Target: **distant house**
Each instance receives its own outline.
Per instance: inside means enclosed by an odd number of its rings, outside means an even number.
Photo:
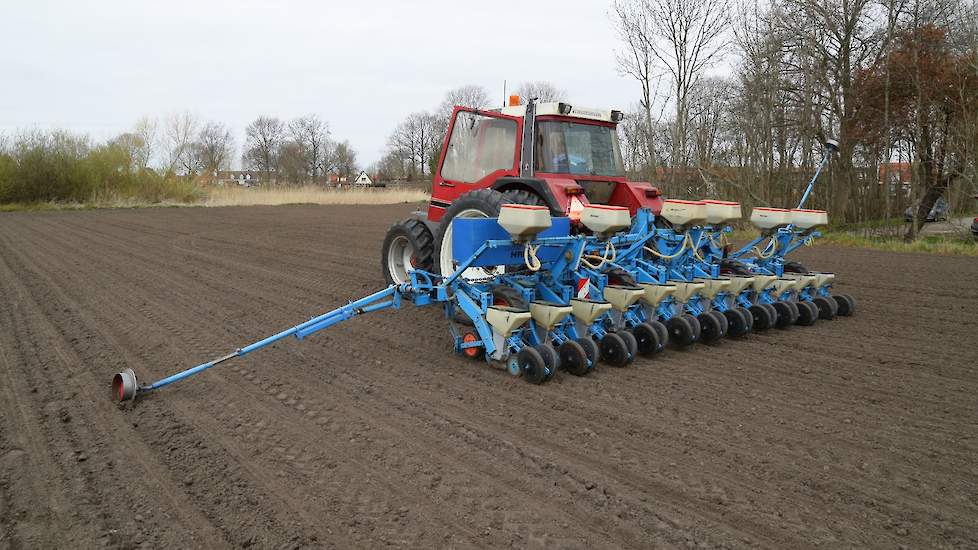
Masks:
[[[327,178],[327,183],[330,185],[339,185],[347,182],[347,176],[342,176],[335,174],[329,174]]]
[[[907,162],[891,162],[880,164],[878,174],[878,184],[887,188],[891,194],[895,194],[899,191],[909,194],[911,190],[911,186],[913,179],[913,168],[911,163]]]
[[[371,186],[373,183],[372,179],[369,176],[365,171],[361,171],[359,175],[353,180],[353,184],[359,186]]]
[[[248,187],[258,186],[261,180],[259,172],[255,171],[246,170],[244,171],[217,171],[215,174],[215,184],[224,186],[236,185]]]

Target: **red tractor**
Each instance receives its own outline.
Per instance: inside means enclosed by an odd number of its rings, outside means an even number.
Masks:
[[[388,284],[406,282],[408,269],[421,269],[443,274],[453,273],[457,264],[452,257],[452,220],[456,217],[497,217],[501,204],[514,203],[548,206],[553,216],[568,216],[580,231],[585,231],[579,223],[580,212],[585,204],[603,204],[629,207],[633,216],[638,208],[647,207],[657,215],[663,205],[659,190],[646,182],[630,182],[626,177],[615,126],[624,118],[620,111],[584,108],[561,102],[519,104],[519,97],[511,96],[509,106],[491,111],[455,106],[433,180],[432,194],[427,213],[395,223],[388,232],[382,250],[382,269]],[[480,278],[493,273],[465,273],[465,277]],[[492,268],[472,268],[483,272]]]

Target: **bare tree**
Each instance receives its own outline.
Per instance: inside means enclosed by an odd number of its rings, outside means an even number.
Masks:
[[[634,0],[627,9],[631,12],[643,13],[641,32],[633,32],[635,41],[645,40],[643,49],[669,76],[672,83],[672,99],[675,104],[675,119],[673,125],[673,137],[672,166],[682,168],[688,164],[687,130],[690,96],[707,69],[722,59],[726,46],[725,34],[730,26],[729,6],[721,0]]]
[[[271,174],[277,170],[277,154],[284,135],[285,126],[279,118],[261,116],[250,123],[246,128],[246,140],[243,161],[246,167],[262,172],[262,184],[271,184]]]
[[[436,114],[447,129],[448,120],[454,107],[459,106],[481,109],[489,108],[491,104],[487,90],[482,86],[478,85],[465,85],[448,91],[443,100],[437,109]]]
[[[333,163],[338,175],[346,178],[347,181],[351,181],[357,171],[357,154],[348,141],[345,140],[336,144],[333,154]]]
[[[276,154],[276,175],[279,183],[283,182],[294,185],[299,185],[305,182],[307,175],[306,171],[307,167],[307,153],[302,144],[292,139],[289,139],[280,141]]]
[[[163,137],[167,159],[167,163],[165,167],[165,172],[174,173],[179,169],[186,175],[196,175],[199,168],[196,164],[196,160],[192,151],[192,146],[196,137],[199,124],[197,118],[189,112],[174,114],[167,117],[164,122]]]
[[[219,170],[227,168],[234,148],[234,140],[230,130],[227,126],[221,123],[212,121],[205,124],[199,131],[197,139],[193,147],[193,152],[197,159],[196,163],[204,173],[210,174]]]
[[[433,152],[440,144],[439,137],[443,135],[443,131],[439,128],[440,124],[436,116],[426,112],[422,111],[413,113],[398,125],[388,139],[388,146],[389,150],[405,160],[409,167],[408,177],[413,180],[417,177],[425,178],[425,168],[430,162]]]
[[[626,121],[631,130],[628,135],[645,137],[642,142],[645,173],[645,179],[652,180],[657,161],[652,132],[655,106],[661,101],[660,86],[662,79],[662,69],[656,65],[656,59],[652,51],[654,42],[648,12],[636,0],[615,0],[612,5],[612,19],[625,48],[616,52],[616,59],[619,72],[639,82],[641,89],[641,95],[637,112],[639,119]]]
[[[520,97],[521,104],[525,104],[530,99],[535,99],[540,102],[551,102],[566,101],[567,97],[567,92],[548,81],[527,81],[522,83],[517,87],[516,92]]]
[[[305,162],[304,170],[306,175],[315,180],[328,171],[332,145],[329,135],[328,124],[313,113],[293,120],[289,124],[289,132],[293,141],[298,145]]]

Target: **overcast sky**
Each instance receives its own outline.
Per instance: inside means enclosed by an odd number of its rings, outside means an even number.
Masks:
[[[597,107],[625,108],[638,97],[638,85],[618,75],[613,58],[617,42],[605,0],[545,0],[528,2],[404,1],[386,0],[253,2],[100,0],[90,1],[4,0],[0,23],[0,131],[9,133],[21,128],[65,128],[103,139],[129,129],[141,115],[158,116],[186,110],[200,117],[230,124],[240,148],[246,123],[261,114],[288,118],[314,112],[329,122],[334,139],[350,139],[365,166],[382,156],[387,134],[409,112],[437,107],[447,89],[467,84],[483,84],[501,103],[504,78],[512,85],[525,80],[549,80],[568,91],[571,102]]]

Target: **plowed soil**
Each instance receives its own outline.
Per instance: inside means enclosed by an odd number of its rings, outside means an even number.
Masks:
[[[0,214],[0,548],[262,548],[349,547],[730,548],[978,548],[978,260],[821,247],[800,251],[799,260],[839,274],[838,290],[857,297],[857,316],[680,351],[580,378],[562,374],[546,385],[534,387],[486,365],[453,355],[441,310],[433,308],[374,313],[298,342],[290,339],[119,407],[108,398],[111,374],[132,366],[145,382],[200,363],[380,288],[379,249],[387,226],[414,207],[270,207]]]

